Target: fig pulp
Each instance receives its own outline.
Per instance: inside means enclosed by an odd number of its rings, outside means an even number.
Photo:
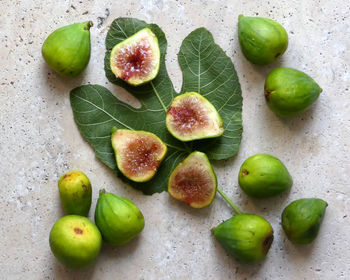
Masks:
[[[265,65],[271,63],[283,54],[286,50],[288,46],[288,35],[284,28],[277,22],[267,18],[257,17],[246,17],[240,14],[239,18],[238,29],[239,40],[242,51],[245,57],[252,63],[260,65]]]
[[[223,123],[221,118],[214,106],[205,98],[200,94],[193,92],[189,92],[177,96],[172,102],[166,116],[166,126],[170,133],[176,138],[182,141],[188,141],[207,138],[220,137],[224,132]]]
[[[70,268],[76,269],[85,267],[93,262],[99,254],[102,243],[102,238],[100,232],[94,223],[91,222],[88,218],[76,215],[68,215],[59,219],[54,225],[51,230],[49,240],[51,250],[57,259],[67,267]]]
[[[90,58],[90,27],[92,26],[92,22],[84,22],[66,26],[58,29],[49,35],[42,47],[42,54],[47,64],[59,74],[68,77],[74,77],[80,74],[86,67]]]
[[[174,169],[169,178],[168,187],[168,193],[174,198],[184,202],[194,208],[202,208],[211,204],[215,197],[217,185],[217,178],[207,156],[201,152],[196,151],[192,153]]]
[[[160,51],[156,35],[148,28],[144,28],[133,35],[113,47],[110,58],[110,67],[115,76],[134,86],[137,86],[149,82],[155,78],[159,72],[160,62]]]
[[[297,115],[305,111],[319,96],[322,90],[314,80],[306,74],[300,71],[290,68],[284,67],[280,67],[271,71],[266,78],[264,90],[265,98],[270,109],[277,115],[281,117],[289,117]]]
[[[273,230],[268,221],[259,216],[251,214],[239,214],[225,221],[215,228],[212,229],[213,234],[219,243],[223,246],[225,250],[237,260],[246,263],[254,263],[263,260],[268,252],[273,241]]]
[[[144,182],[150,180],[156,173],[161,162],[165,157],[167,150],[166,145],[157,136],[152,133],[143,131],[137,131],[113,128],[111,138],[112,144],[115,154],[117,165],[120,171],[129,179],[136,182]]]
[[[272,196],[277,195],[285,191],[291,187],[293,182],[291,177],[287,169],[281,161],[275,157],[267,154],[256,154],[256,155],[249,157],[242,165],[240,169],[238,178],[239,184],[242,189],[247,195],[252,196],[258,198],[263,198]]]
[[[58,182],[58,186],[59,190],[60,198],[64,209],[67,214],[74,214],[83,216],[87,216],[91,206],[92,190],[90,181],[87,176],[83,173],[79,171],[71,171],[61,176]]]
[[[282,226],[288,238],[292,243],[299,244],[308,244],[312,242],[316,237],[319,231],[325,212],[326,208],[328,204],[324,200],[315,198],[306,198],[294,201],[287,206],[284,210],[282,214]]]
[[[101,232],[104,241],[112,245],[119,246],[127,243],[137,236],[143,229],[145,224],[143,215],[134,203],[125,198],[117,196],[111,193],[106,193],[101,189],[99,198],[97,202],[95,213],[95,221],[97,226]]]

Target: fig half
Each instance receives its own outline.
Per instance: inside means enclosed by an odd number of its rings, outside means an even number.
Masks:
[[[185,203],[194,208],[202,208],[211,204],[215,197],[217,186],[217,178],[207,156],[203,152],[194,151],[172,171],[168,184],[168,192],[172,197]]]
[[[160,51],[157,36],[148,28],[144,28],[133,35],[113,47],[110,57],[110,67],[115,76],[134,86],[138,86],[151,81],[156,77],[159,71],[160,63]]]
[[[166,126],[170,133],[176,138],[182,141],[188,141],[207,138],[212,138],[221,136],[224,132],[223,123],[221,118],[215,107],[205,98],[201,95],[195,92],[189,92],[177,96],[172,102],[166,116]]]
[[[149,181],[155,174],[161,162],[164,158],[168,148],[166,146],[159,137],[152,133],[144,131],[136,131],[124,129],[119,129],[113,128],[111,138],[112,144],[115,154],[117,165],[120,171],[129,179],[136,182],[142,182]]]

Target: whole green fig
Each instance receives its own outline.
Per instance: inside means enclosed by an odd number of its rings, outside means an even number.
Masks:
[[[97,202],[95,213],[95,221],[97,226],[101,232],[103,239],[108,243],[112,245],[119,246],[127,243],[137,236],[143,229],[145,224],[143,215],[134,203],[125,198],[117,196],[111,193],[106,193],[101,189],[99,198]]]
[[[288,35],[284,28],[277,22],[267,18],[259,17],[247,17],[240,15],[238,19],[238,31],[240,46],[245,57],[252,63],[260,65],[265,65],[274,61],[284,53],[288,46]]]
[[[90,27],[92,26],[92,22],[88,22],[78,23],[62,27],[50,34],[45,41],[42,47],[42,54],[47,64],[59,74],[66,77],[74,77],[80,74],[86,67],[90,58]]]
[[[319,231],[325,212],[327,206],[327,202],[321,199],[313,198],[305,198],[294,201],[287,206],[284,210],[282,214],[282,226],[288,238],[292,243],[299,244],[308,244],[312,242],[316,237]]]
[[[90,181],[86,175],[80,171],[73,170],[62,175],[58,182],[58,185],[60,197],[63,207],[67,214],[74,214],[83,216],[87,216],[91,206],[92,190]]]
[[[263,260],[268,252],[273,241],[273,230],[269,222],[257,215],[249,214],[239,214],[225,221],[215,228],[212,229],[213,234],[220,244],[225,248],[227,252],[240,262],[249,263],[254,263]]]
[[[264,89],[265,98],[270,109],[277,115],[281,117],[289,117],[297,115],[305,111],[319,96],[322,90],[316,82],[308,75],[300,71],[290,68],[284,67],[280,67],[271,71],[266,78]]]
[[[238,178],[240,187],[247,195],[259,198],[264,198],[280,194],[290,188],[293,182],[291,177],[287,169],[281,161],[275,157],[267,154],[257,154],[245,160],[240,169]]]
[[[85,267],[94,262],[98,256],[102,245],[102,237],[96,225],[87,218],[82,216],[74,215],[68,215],[61,218],[55,223],[50,232],[49,241],[50,247],[55,257],[68,268],[76,269]]]

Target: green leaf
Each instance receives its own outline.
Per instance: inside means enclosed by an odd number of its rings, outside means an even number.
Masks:
[[[174,138],[167,130],[165,124],[165,115],[171,101],[177,95],[166,70],[165,61],[167,42],[164,34],[158,26],[135,19],[127,18],[118,18],[112,24],[106,38],[105,72],[109,81],[124,88],[137,97],[141,104],[141,108],[136,109],[120,101],[107,89],[98,85],[87,85],[79,87],[71,91],[71,104],[75,120],[81,133],[94,148],[97,157],[109,167],[119,173],[116,166],[114,154],[110,141],[110,132],[112,127],[151,131],[162,139],[168,145],[168,153],[156,175],[151,181],[144,183],[135,183],[120,175],[134,187],[142,190],[146,195],[166,190],[169,175],[176,165],[180,162],[194,149],[206,152],[209,158],[216,160],[229,158],[237,153],[240,144],[242,128],[241,117],[242,100],[240,87],[234,67],[230,59],[219,46],[215,44],[211,33],[203,28],[195,30],[183,41],[179,55],[179,61],[183,74],[183,84],[181,92],[198,91],[215,105],[224,121],[225,133],[220,138],[183,143]],[[161,64],[159,73],[155,79],[149,83],[138,87],[134,87],[115,77],[110,68],[109,64],[110,50],[118,43],[145,27],[149,27],[154,32],[158,39],[161,52]]]

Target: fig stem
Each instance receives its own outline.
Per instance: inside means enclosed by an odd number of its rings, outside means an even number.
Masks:
[[[100,189],[99,194],[99,196],[101,196],[106,193],[105,189]]]
[[[220,194],[226,201],[235,211],[238,214],[242,214],[242,213],[239,209],[228,197],[218,186],[217,189]]]

